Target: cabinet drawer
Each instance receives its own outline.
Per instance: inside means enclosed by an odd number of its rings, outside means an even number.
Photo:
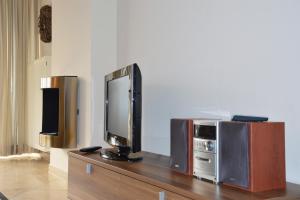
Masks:
[[[120,174],[105,169],[71,157],[69,159],[68,194],[71,199],[78,200],[113,200],[117,199],[118,190],[118,186],[120,179]],[[87,165],[91,166],[90,175],[87,171]]]
[[[136,179],[121,175],[120,186],[119,194],[120,194],[119,198],[117,199],[124,200],[158,200],[159,198],[159,192],[163,190],[160,188],[144,182],[136,180]]]
[[[119,195],[118,199],[121,200],[189,200],[189,199],[171,192],[165,190],[161,188],[135,179],[127,176],[121,175],[120,178],[120,186]]]
[[[165,200],[192,200],[190,199],[177,194],[170,192],[166,191],[168,192],[164,192],[166,193],[166,197]]]
[[[161,188],[145,182],[117,173],[72,157],[69,157],[69,164],[68,187],[68,195],[70,199],[75,200],[189,200],[187,198],[165,190]]]

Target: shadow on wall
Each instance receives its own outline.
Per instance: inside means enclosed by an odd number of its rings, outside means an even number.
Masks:
[[[143,111],[142,128],[142,146],[143,150],[168,155],[170,154],[170,118],[210,118],[226,120],[230,120],[230,112],[221,109],[215,106],[216,105],[215,101],[208,101],[209,97],[201,95],[193,99],[195,90],[163,85],[144,85],[143,90]]]

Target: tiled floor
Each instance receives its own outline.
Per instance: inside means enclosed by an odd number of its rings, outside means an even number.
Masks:
[[[0,191],[10,200],[67,200],[67,180],[64,178],[48,172],[48,163],[44,161],[0,161]]]

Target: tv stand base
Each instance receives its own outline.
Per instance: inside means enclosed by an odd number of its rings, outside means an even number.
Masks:
[[[125,150],[122,148],[118,148],[116,149],[102,149],[100,152],[100,156],[105,159],[111,160],[122,161],[128,161],[133,162],[142,160],[142,157],[138,154],[140,153],[130,153],[129,151]]]

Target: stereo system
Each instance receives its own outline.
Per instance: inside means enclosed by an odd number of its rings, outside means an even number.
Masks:
[[[199,178],[241,189],[253,192],[258,192],[276,189],[284,189],[286,186],[285,169],[285,147],[284,122],[241,122],[225,121],[202,119],[171,119],[171,153],[170,166],[176,171]]]
[[[219,136],[218,125],[218,120],[194,120],[194,127],[193,150],[193,175],[198,178],[203,179],[210,180],[216,183],[220,182],[219,181],[219,150],[218,152],[219,147],[218,140]]]

